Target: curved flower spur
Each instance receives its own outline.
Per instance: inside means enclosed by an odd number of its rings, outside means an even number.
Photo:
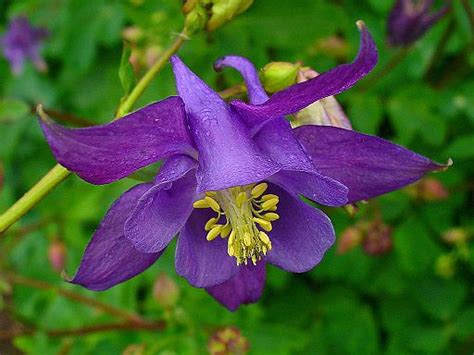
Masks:
[[[231,56],[216,61],[216,68],[233,67],[241,73],[247,84],[250,104],[238,101],[227,104],[176,56],[171,59],[179,96],[171,97],[143,108],[115,122],[103,126],[75,129],[61,127],[43,116],[41,126],[56,158],[60,163],[90,183],[103,184],[118,180],[151,163],[164,159],[164,164],[153,182],[140,184],[127,191],[112,205],[87,247],[77,273],[70,281],[93,290],[104,290],[141,273],[158,259],[174,236],[178,235],[175,264],[177,273],[186,278],[193,286],[203,288],[231,311],[243,304],[257,301],[262,293],[265,280],[265,266],[267,262],[291,272],[305,272],[317,265],[336,238],[330,219],[324,213],[300,200],[300,195],[324,205],[339,206],[380,195],[411,183],[430,171],[444,168],[426,158],[382,139],[339,128],[320,126],[303,126],[292,130],[284,116],[297,112],[315,101],[347,90],[374,68],[377,60],[376,46],[363,23],[358,22],[361,33],[361,46],[354,63],[341,65],[311,80],[292,86],[268,98],[260,83],[254,66],[244,58]]]

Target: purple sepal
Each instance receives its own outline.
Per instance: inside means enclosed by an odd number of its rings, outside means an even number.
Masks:
[[[153,184],[141,184],[132,188],[123,194],[115,201],[98,227],[91,240],[87,246],[77,272],[73,278],[67,281],[76,284],[81,285],[91,290],[99,291],[107,289],[131,278],[144,271],[158,259],[162,252],[158,253],[142,253],[136,250],[131,242],[125,238],[123,231],[125,221],[128,217],[131,211],[136,205],[139,199]]]
[[[441,170],[447,166],[435,163],[429,159],[400,146],[380,138],[344,129],[333,127],[312,125],[314,126],[302,126],[295,129],[295,135],[311,157],[317,169],[327,176],[331,177],[349,187],[348,203],[364,200],[398,189],[417,180],[430,171]]]
[[[94,184],[106,184],[125,177],[143,167],[174,154],[185,154],[194,155],[195,152],[187,132],[184,105],[180,97],[170,97],[164,100],[149,105],[109,124],[91,127],[72,129],[63,127],[44,117],[40,121],[42,129],[57,161],[68,169],[87,181]]]

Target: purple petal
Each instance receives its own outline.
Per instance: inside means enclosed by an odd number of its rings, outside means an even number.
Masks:
[[[199,192],[213,190],[218,190],[234,186],[244,185],[260,181],[272,175],[279,170],[280,166],[262,155],[258,148],[252,141],[249,133],[245,125],[236,114],[232,112],[224,101],[186,66],[178,57],[174,55],[171,59],[176,79],[178,93],[185,103],[188,121],[195,142],[199,153],[199,166],[197,176]]]
[[[246,266],[239,266],[239,272],[233,278],[219,285],[211,287],[206,289],[207,292],[228,309],[231,311],[237,310],[240,305],[254,303],[258,301],[263,293],[266,275],[264,262],[258,262],[256,266],[250,264]]]
[[[358,55],[353,63],[340,65],[327,72],[320,75],[313,79],[292,86],[275,94],[267,101],[263,104],[255,106],[246,104],[239,101],[234,101],[231,105],[242,115],[247,115],[246,122],[252,122],[257,128],[261,126],[265,120],[294,113],[306,107],[312,103],[323,98],[341,93],[351,87],[370,72],[376,64],[378,58],[376,46],[370,34],[363,23],[359,21],[358,24],[361,34],[361,44]]]
[[[350,203],[371,198],[400,188],[417,180],[430,171],[441,170],[446,167],[433,162],[427,158],[417,154],[398,145],[377,137],[339,128],[326,126],[303,126],[295,129],[295,134],[308,153],[312,158],[315,165],[322,173],[339,181],[349,188],[348,198]]]
[[[243,57],[237,56],[225,56],[215,61],[214,68],[217,70],[221,70],[222,68],[231,67],[239,71],[245,81],[247,88],[248,96],[251,104],[256,105],[261,104],[268,100],[268,96],[265,91],[261,83],[259,78],[258,73],[254,65],[247,59]]]
[[[170,158],[166,161],[156,179],[157,183],[141,197],[125,224],[125,235],[132,243],[137,250],[146,253],[155,253],[164,249],[185,224],[193,209],[192,204],[195,198],[196,182],[194,170],[196,163],[193,159],[185,156],[177,156]]]
[[[290,123],[282,117],[273,119],[265,124],[255,136],[254,139],[260,149],[272,159],[282,165],[282,171],[267,179],[296,195],[301,194],[315,201],[326,205],[339,206],[347,203],[347,187],[336,181],[319,173],[315,168],[311,160],[293,134]],[[256,104],[265,102],[268,98],[259,80],[257,71],[251,62],[242,57],[228,56],[218,60],[214,66],[218,69],[225,67],[232,67],[238,70],[243,77],[248,88],[251,103]]]
[[[171,97],[162,101],[152,104],[130,114],[121,119],[105,125],[85,128],[69,129],[61,126],[49,120],[42,120],[41,125],[44,133],[58,162],[87,181],[94,184],[103,184],[113,182],[130,174],[138,169],[174,154],[193,154],[194,150],[186,128],[184,106],[182,100],[178,97]]]
[[[267,255],[265,260],[287,271],[296,273],[305,272],[311,269],[319,263],[327,250],[334,244],[335,238],[334,230],[330,219],[321,211],[288,194],[285,190],[273,185],[269,189],[270,192],[278,195],[280,199],[278,206],[278,213],[281,218],[273,223],[273,230],[268,233],[272,244],[272,249]]]
[[[81,285],[92,290],[104,290],[127,280],[144,271],[160,257],[161,253],[142,253],[136,250],[130,241],[124,237],[123,230],[125,221],[141,196],[153,185],[150,184],[140,184],[125,192],[111,207],[95,232],[85,251],[78,270],[76,274],[69,282]]]
[[[347,204],[348,200],[348,195],[349,189],[341,183],[327,176],[322,175],[316,171],[311,172],[297,171],[281,171],[267,180],[281,187],[295,196],[301,195],[320,204],[330,206],[341,206]]]
[[[236,264],[236,260],[227,254],[227,240],[219,237],[212,241],[207,241],[206,238],[207,233],[204,229],[205,224],[211,217],[215,217],[215,213],[209,209],[204,210],[195,209],[188,221],[182,230],[178,239],[175,262],[177,273],[187,279],[192,286],[203,288],[211,287],[222,283],[230,279],[238,272],[239,268]]]

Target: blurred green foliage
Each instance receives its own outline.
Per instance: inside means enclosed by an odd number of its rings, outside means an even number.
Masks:
[[[249,341],[251,354],[421,354],[472,353],[474,346],[474,251],[473,230],[474,124],[473,23],[460,1],[455,1],[453,11],[415,44],[388,74],[375,80],[376,74],[339,97],[356,130],[386,137],[443,163],[451,157],[455,164],[446,172],[433,175],[449,192],[448,198],[428,202],[404,191],[394,192],[362,206],[353,220],[341,209],[327,209],[340,236],[346,227],[378,218],[393,229],[393,249],[382,255],[370,256],[359,246],[339,256],[333,248],[319,266],[307,274],[291,275],[269,266],[267,286],[262,301],[231,314],[202,290],[193,288],[175,274],[172,247],[145,273],[106,292],[94,293],[66,284],[48,261],[48,250],[55,239],[65,242],[67,253],[66,271],[72,273],[78,265],[84,247],[112,201],[135,182],[129,179],[105,186],[92,186],[72,176],[0,240],[0,308],[28,327],[37,329],[33,334],[14,337],[13,344],[27,354],[123,354],[126,348],[129,354],[205,354],[207,340],[217,328],[235,324]],[[25,0],[0,2],[0,30],[13,15],[25,14],[36,24],[46,26],[51,33],[43,52],[50,69],[46,75],[36,72],[30,64],[21,76],[13,76],[6,61],[0,58],[0,161],[5,175],[0,196],[0,211],[4,211],[50,169],[55,162],[29,108],[40,102],[47,108],[85,118],[96,124],[111,120],[122,96],[128,92],[134,76],[142,75],[148,56],[158,55],[181,30],[184,22],[179,0],[94,0]],[[385,23],[393,0],[281,0],[257,0],[247,11],[212,33],[195,34],[179,52],[186,63],[217,90],[242,82],[234,72],[215,73],[212,68],[213,59],[231,53],[249,57],[259,68],[272,61],[301,62],[322,72],[343,61],[351,61],[359,46],[355,20],[363,19],[378,43],[381,68],[398,52],[385,44]],[[113,317],[50,291],[6,283],[7,272],[44,281],[151,319],[166,319],[165,330],[98,332],[82,336],[48,337],[48,330],[85,327],[114,321]],[[163,308],[153,297],[153,285],[160,272],[166,272],[180,290],[176,306]],[[176,93],[169,65],[157,78],[140,101],[140,106]],[[135,73],[121,61],[125,27],[140,30],[130,51],[136,54]],[[442,235],[454,227],[467,231],[472,238],[451,244],[443,240]],[[7,353],[7,342],[0,338],[0,353]],[[0,334],[10,325],[0,320]]]

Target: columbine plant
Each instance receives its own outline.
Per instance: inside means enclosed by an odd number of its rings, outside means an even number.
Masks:
[[[231,311],[246,303],[255,302],[261,296],[265,279],[265,263],[270,263],[290,272],[305,272],[317,265],[336,238],[330,219],[324,213],[300,200],[301,195],[322,205],[337,206],[371,198],[404,186],[418,179],[426,173],[444,168],[422,156],[379,138],[335,127],[310,125],[292,129],[284,115],[292,114],[325,97],[337,94],[351,87],[373,69],[377,61],[376,46],[362,22],[358,22],[361,33],[361,46],[354,63],[339,66],[310,80],[292,86],[268,98],[260,83],[254,66],[245,58],[230,56],[216,61],[216,69],[231,67],[237,69],[246,81],[250,103],[235,101],[227,104],[176,56],[171,59],[179,95],[150,105],[108,125],[70,130],[60,126],[43,116],[42,128],[55,156],[60,163],[90,183],[105,184],[118,180],[147,165],[164,158],[164,164],[153,182],[139,184],[123,194],[111,207],[87,247],[77,273],[70,281],[93,290],[107,289],[144,271],[160,257],[171,240],[178,234],[175,269],[194,286],[204,288]]]
[[[22,71],[24,66],[25,60],[31,60],[31,61],[38,71],[45,71],[47,66],[39,51],[40,49],[41,43],[48,35],[47,29],[32,26],[27,18],[23,17],[16,17],[10,22],[7,30],[4,35],[0,38],[0,45],[3,49],[4,56],[10,63],[11,68],[14,74],[20,74]]]
[[[407,46],[415,42],[443,16],[449,11],[449,1],[445,1],[446,5],[436,12],[431,12],[433,0],[397,0],[389,16],[387,25],[388,39],[390,45],[397,46]]]

